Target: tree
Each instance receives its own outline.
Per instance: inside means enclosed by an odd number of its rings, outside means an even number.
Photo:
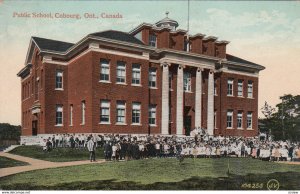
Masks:
[[[7,123],[0,123],[0,140],[15,140],[19,141],[20,140],[21,132],[21,126],[17,126],[11,125]]]
[[[273,135],[275,140],[280,140],[280,139],[284,140],[289,139],[289,140],[296,141],[300,139],[300,95],[295,96],[288,94],[290,95],[285,95],[280,97],[282,103],[276,104],[277,111],[266,103],[265,101],[265,105],[261,108],[263,115],[264,113],[265,118],[259,121],[264,124],[269,131],[272,131],[272,135]]]
[[[271,128],[272,130],[272,122],[271,118],[274,112],[275,112],[275,108],[271,107],[265,100],[265,103],[263,107],[261,109],[262,112],[265,117],[265,122],[263,122],[265,126],[265,131],[267,135],[267,140],[269,136],[270,135],[272,134]]]

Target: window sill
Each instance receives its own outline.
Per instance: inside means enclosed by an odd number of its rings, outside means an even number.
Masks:
[[[98,124],[105,125],[110,125],[112,123],[106,122],[101,122]]]
[[[141,84],[131,84],[131,86],[139,87],[143,87],[142,86]]]
[[[183,91],[186,93],[194,93],[191,91]]]
[[[119,125],[126,126],[128,124],[126,123],[117,123],[114,125]]]
[[[246,98],[243,96],[236,96],[239,98]]]
[[[247,97],[247,99],[256,99],[252,97],[251,97]]]
[[[55,88],[56,91],[64,91],[64,89],[62,88]]]
[[[236,97],[232,95],[231,95],[227,95],[227,97]]]
[[[151,124],[148,126],[153,127],[157,127],[157,125],[155,124]]]
[[[169,91],[175,91],[173,89],[169,89]]]
[[[236,128],[239,130],[244,130],[244,128]]]
[[[149,87],[149,89],[159,89],[156,87]]]
[[[82,126],[86,124],[84,123],[85,124],[82,123],[79,125]]]
[[[252,131],[250,130],[255,130],[251,128],[247,128],[247,130]]]
[[[135,123],[137,124],[134,123],[130,125],[135,126],[143,126],[139,123]]]
[[[232,127],[228,128],[228,127],[225,129],[233,130],[233,128]]]
[[[120,82],[116,82],[117,85],[128,85],[128,84]]]
[[[58,124],[53,126],[57,127],[63,127],[63,125],[61,124]]]
[[[112,83],[110,81],[100,80],[99,79],[99,83]]]

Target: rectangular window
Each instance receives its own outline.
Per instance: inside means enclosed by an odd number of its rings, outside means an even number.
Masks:
[[[157,40],[156,35],[152,34],[150,34],[149,37],[149,46],[156,47],[156,44]]]
[[[141,104],[137,102],[134,102],[132,105],[132,124],[140,124],[140,118]]]
[[[233,111],[232,110],[228,110],[227,113],[227,128],[232,128],[233,124]]]
[[[58,126],[62,126],[63,124],[63,106],[61,105],[56,105],[56,125]]]
[[[116,118],[117,123],[123,123],[123,124],[127,122],[125,122],[126,118],[125,120],[126,116],[125,118],[126,112],[126,105],[124,101],[117,101],[117,120]]]
[[[172,89],[172,76],[173,78],[172,72],[169,72],[169,89]]]
[[[214,95],[217,96],[217,80],[214,80]]]
[[[216,127],[217,125],[217,112],[215,110],[214,115],[214,128],[218,128]]]
[[[247,129],[252,129],[252,112],[248,112],[247,115]]]
[[[85,119],[86,105],[84,99],[81,104],[81,110],[82,114],[81,117],[82,115],[81,121],[81,125],[84,125],[85,123]]]
[[[148,110],[149,114],[149,124],[152,125],[156,125],[156,105],[150,105],[149,108],[149,112]]]
[[[103,59],[101,59],[100,62],[100,80],[103,81],[108,81],[110,80],[109,76],[110,72],[109,65],[109,60]]]
[[[101,100],[100,107],[100,123],[110,123],[110,102],[107,100]]]
[[[243,129],[243,112],[242,111],[238,111],[237,118],[237,128],[241,129],[242,127]]]
[[[71,103],[70,108],[70,126],[73,126],[73,106]]]
[[[189,92],[191,91],[191,73],[189,72],[184,72],[184,91]]]
[[[140,64],[132,64],[132,84],[139,85],[142,83],[140,81],[141,77],[141,68]]]
[[[233,96],[233,79],[228,79],[227,84],[227,96]]]
[[[57,71],[56,72],[56,83],[55,88],[58,89],[63,89],[63,71],[59,70]]]
[[[243,96],[243,80],[238,80],[238,96],[241,97]]]
[[[154,68],[150,68],[149,71],[149,87],[152,88],[156,88],[156,69]]]
[[[247,91],[248,95],[248,98],[253,98],[253,82],[252,81],[248,81],[248,93]]]
[[[117,63],[117,78],[116,82],[119,83],[125,83],[126,81],[126,67],[125,62],[119,61]]]

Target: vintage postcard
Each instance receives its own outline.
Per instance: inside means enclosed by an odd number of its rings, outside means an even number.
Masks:
[[[6,194],[52,191],[131,190],[170,190],[225,191],[229,190],[248,191],[281,191],[292,194],[298,194],[300,187],[300,41],[300,1],[201,1],[193,0],[165,1],[91,1],[79,0],[37,1],[0,0],[0,83],[0,190]]]

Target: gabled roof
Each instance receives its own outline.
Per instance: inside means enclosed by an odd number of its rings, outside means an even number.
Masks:
[[[37,37],[32,37],[32,38],[39,48],[42,50],[56,51],[63,52],[67,50],[75,44],[67,42],[66,42],[54,40],[48,39]]]
[[[266,68],[258,64],[251,62],[235,56],[228,54],[226,54],[226,57],[227,61],[232,62],[245,64],[250,65],[256,68],[263,69],[264,69]]]
[[[108,30],[106,31],[98,32],[90,34],[88,35],[95,36],[110,39],[126,42],[131,43],[142,45],[144,45],[144,43],[132,35],[128,33],[119,31],[112,30]]]

